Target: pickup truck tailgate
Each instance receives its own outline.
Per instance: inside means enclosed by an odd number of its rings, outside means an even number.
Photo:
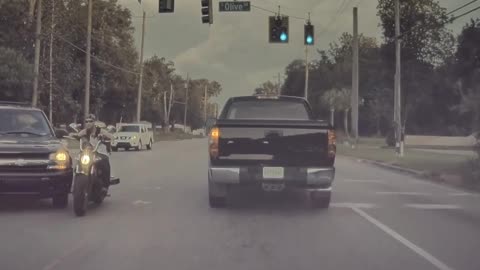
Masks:
[[[314,167],[329,166],[333,166],[333,159],[328,157],[328,134],[329,126],[323,122],[315,121],[273,121],[269,120],[247,121],[238,121],[222,120],[217,123],[219,130],[219,156],[213,163],[220,166],[240,165],[281,166],[309,166]]]

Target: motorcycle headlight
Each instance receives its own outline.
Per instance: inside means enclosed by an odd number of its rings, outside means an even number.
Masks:
[[[91,159],[89,155],[85,154],[81,156],[80,160],[81,164],[86,165],[88,165],[90,163]]]

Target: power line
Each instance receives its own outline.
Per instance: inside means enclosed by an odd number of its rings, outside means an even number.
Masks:
[[[253,7],[260,10],[273,14],[278,14],[279,12],[274,11],[269,9],[254,5],[250,5]],[[306,21],[307,19],[308,18],[302,17],[291,15],[290,15],[283,13],[279,13],[281,14],[279,15],[285,16],[296,19]]]
[[[307,13],[312,11],[310,10],[299,8],[295,8],[290,6],[282,5],[281,4],[282,8],[293,10],[301,11]],[[278,2],[276,3],[271,2],[273,1],[267,0],[260,0],[266,3],[268,3],[272,5],[278,6]]]
[[[134,71],[123,68],[110,63],[104,60],[97,57],[98,56],[91,55],[92,58],[106,65],[119,70],[132,74],[137,75],[139,75],[139,73]],[[59,35],[54,33],[54,36],[71,46],[84,53],[86,53],[86,51],[64,38]]]
[[[479,0],[474,0],[461,6],[447,13],[446,15],[448,15],[452,14],[461,9],[463,9],[463,8],[468,6],[478,1]]]
[[[480,9],[480,6],[477,7],[460,15],[456,16],[451,19],[450,19],[448,23],[451,23],[458,19],[471,13]]]
[[[467,15],[471,13],[480,9],[480,6],[477,7],[472,9],[464,13],[457,16],[455,16],[442,23],[441,26],[445,26],[446,25],[452,23],[458,19]],[[420,24],[417,24],[409,29],[409,30],[402,32],[399,38],[402,38],[404,35],[409,33],[419,27],[420,27]],[[474,0],[477,1],[479,0]]]
[[[326,32],[329,27],[338,19],[338,15],[339,16],[345,12],[352,2],[352,0],[343,0],[343,1],[340,6],[335,13],[335,14],[332,18],[322,30],[319,34],[320,35]]]

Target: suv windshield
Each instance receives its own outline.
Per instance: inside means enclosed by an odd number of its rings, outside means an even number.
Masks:
[[[232,103],[227,115],[227,119],[269,119],[276,120],[274,119],[293,120],[309,120],[310,118],[306,107],[303,103],[294,101],[283,101],[273,100],[269,101],[265,100],[260,100],[256,101],[237,101]]]
[[[52,135],[51,130],[48,124],[47,120],[42,112],[36,110],[18,109],[0,108],[0,134],[17,134],[36,135],[41,136]]]
[[[139,126],[121,126],[119,130],[119,132],[139,132]]]

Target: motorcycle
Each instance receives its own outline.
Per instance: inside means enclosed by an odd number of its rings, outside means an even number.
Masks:
[[[108,190],[111,185],[116,185],[120,183],[120,178],[115,178],[110,176],[110,172],[107,173],[100,163],[105,161],[100,158],[99,151],[99,147],[103,144],[109,146],[103,139],[98,141],[94,147],[90,143],[80,144],[80,152],[77,158],[77,163],[74,172],[74,177],[72,193],[73,197],[73,205],[75,216],[83,216],[86,214],[88,203],[91,201],[98,205],[100,205],[108,195]]]

